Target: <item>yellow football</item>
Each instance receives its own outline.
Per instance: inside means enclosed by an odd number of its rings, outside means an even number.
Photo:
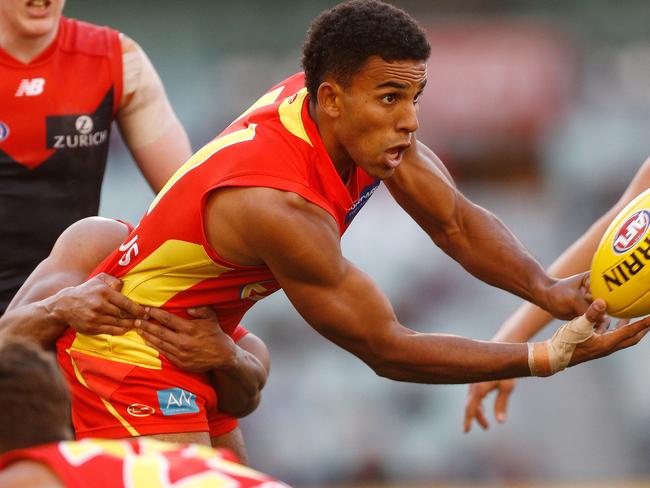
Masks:
[[[593,258],[590,277],[591,281],[591,290],[594,298],[603,298],[608,304],[608,313],[614,317],[629,318],[650,314],[650,188],[632,200],[615,218],[603,236]]]

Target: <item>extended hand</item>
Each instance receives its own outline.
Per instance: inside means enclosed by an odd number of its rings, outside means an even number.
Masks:
[[[79,332],[90,335],[106,333],[106,334],[119,335],[123,334],[134,326],[135,319],[147,317],[147,310],[120,293],[122,281],[107,274],[101,273],[80,285],[63,289],[54,296],[53,304],[48,310],[56,319],[66,323]]]
[[[483,404],[483,400],[492,390],[497,390],[497,395],[494,406],[494,414],[497,421],[501,423],[506,421],[509,396],[513,390],[516,384],[516,380],[512,379],[506,379],[508,380],[492,381],[470,384],[468,390],[467,399],[465,408],[464,429],[466,433],[471,430],[472,420],[476,420],[479,425],[486,431],[489,427],[489,423],[484,413]]]
[[[538,304],[544,308],[550,313],[556,317],[562,319],[571,319],[584,313],[587,309],[592,299],[589,289],[589,273],[584,273],[556,281],[546,289],[546,302]]]
[[[619,350],[635,345],[647,334],[650,329],[650,316],[632,323],[627,320],[622,320],[617,323],[616,328],[610,331],[606,330],[607,323],[596,324],[594,334],[587,340],[577,345],[569,363],[570,366],[601,357],[607,356]],[[592,306],[586,315],[589,320],[593,322],[601,318],[596,314],[591,312]]]
[[[160,309],[151,309],[150,316],[155,322],[148,320],[141,320],[136,323],[137,331],[150,346],[155,348],[174,364],[184,370],[192,372],[204,372],[222,367],[227,364],[233,357],[236,346],[232,339],[221,329],[215,313],[209,306],[187,310],[196,319],[192,320],[185,319]]]

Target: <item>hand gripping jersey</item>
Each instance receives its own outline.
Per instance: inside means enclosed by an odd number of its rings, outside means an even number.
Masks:
[[[203,227],[204,204],[210,192],[226,187],[267,187],[293,192],[326,210],[337,221],[341,235],[380,183],[356,167],[347,186],[342,182],[308,113],[308,99],[303,74],[297,74],[271,89],[221,134],[200,150],[176,172],[153,202],[144,218],[120,247],[100,265],[96,272],[106,272],[123,280],[122,294],[144,305],[163,308],[183,316],[187,308],[205,305],[215,306],[221,327],[229,334],[236,327],[243,315],[255,302],[277,290],[279,286],[267,266],[240,266],[221,259],[207,242]],[[147,346],[134,330],[120,336],[87,336],[68,329],[58,342],[59,358],[65,370],[68,359],[80,355],[92,355],[112,361],[158,370],[178,370],[153,349]],[[83,378],[76,369],[76,381],[83,383]]]
[[[0,50],[0,189],[0,314],[34,267],[48,255],[57,237],[72,223],[84,217],[97,214],[102,180],[107,156],[110,127],[122,95],[122,54],[118,31],[62,17],[57,37],[43,53],[26,65]]]
[[[12,451],[0,457],[0,471],[16,461],[27,460],[37,461],[49,467],[67,488],[140,488],[180,486],[187,487],[270,488],[290,488],[285,484],[274,480],[268,476],[241,465],[229,451],[217,450],[205,446],[174,444],[147,439],[124,441],[88,439],[81,441],[64,441],[31,448]]]

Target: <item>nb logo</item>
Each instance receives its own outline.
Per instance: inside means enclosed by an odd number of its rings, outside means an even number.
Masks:
[[[22,79],[15,94],[16,97],[29,96],[35,96],[39,95],[44,92],[45,78],[33,78],[31,79]]]
[[[170,388],[172,389],[158,390],[157,393],[160,409],[164,416],[168,416],[191,413],[195,413],[200,412],[196,402],[196,395],[190,392],[180,388]]]

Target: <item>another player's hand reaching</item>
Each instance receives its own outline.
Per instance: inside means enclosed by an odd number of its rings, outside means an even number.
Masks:
[[[216,314],[211,307],[201,307],[194,309],[189,309],[188,312],[194,319],[185,319],[161,309],[152,308],[150,312],[151,320],[138,321],[135,328],[148,344],[164,354],[170,361],[183,370],[194,372],[204,372],[222,367],[229,363],[236,354],[237,347],[231,337],[224,332],[219,325]]]
[[[489,429],[489,423],[484,412],[483,403],[483,399],[491,392],[496,390],[497,394],[494,405],[494,417],[500,423],[504,423],[507,418],[507,411],[509,396],[514,389],[516,384],[516,379],[506,379],[508,380],[492,381],[470,384],[468,390],[467,400],[465,407],[464,432],[470,432],[473,419],[485,430]]]
[[[136,319],[144,319],[148,317],[148,309],[131,300],[120,293],[122,282],[118,279],[105,273],[100,273],[82,284],[62,289],[48,301],[46,308],[52,317],[82,333],[90,335],[101,334],[121,335],[133,328]]]
[[[606,356],[614,352],[636,344],[650,331],[650,316],[630,324],[626,321],[620,321],[614,330],[607,331],[608,319],[605,314],[606,304],[601,298],[590,305],[585,314],[561,326],[551,339],[541,342],[529,343],[529,365],[532,376],[549,376],[566,368],[586,361]],[[489,392],[496,389],[498,393],[495,403],[495,416],[499,422],[505,421],[508,398],[514,387],[514,381],[509,380],[472,384],[469,388],[465,412],[464,431],[468,432],[474,419],[486,430],[489,425],[483,411],[482,401]]]

